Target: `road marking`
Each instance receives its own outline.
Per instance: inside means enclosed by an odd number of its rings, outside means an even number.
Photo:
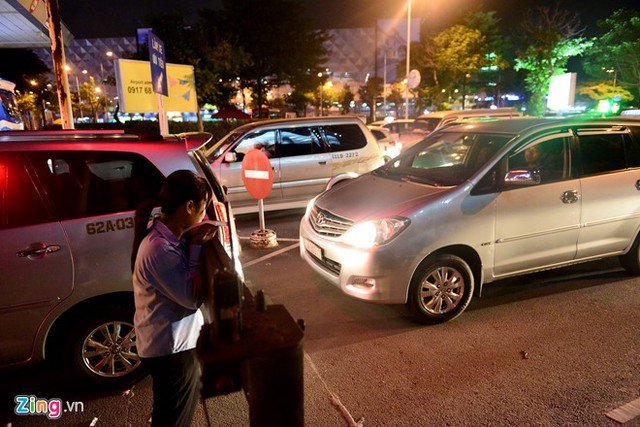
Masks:
[[[246,263],[242,263],[243,267],[243,268],[247,268],[258,263],[276,256],[280,254],[295,248],[299,247],[299,242],[295,244],[285,247],[274,252],[259,258],[253,260]]]
[[[620,423],[625,423],[635,418],[640,415],[640,397],[615,409],[604,414],[609,418]]]

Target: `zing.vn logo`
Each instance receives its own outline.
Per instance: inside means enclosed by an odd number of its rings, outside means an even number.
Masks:
[[[59,419],[63,412],[84,412],[84,406],[83,402],[65,402],[67,407],[63,407],[62,400],[53,398],[51,399],[38,398],[32,395],[17,395],[15,399],[16,406],[13,412],[17,415],[45,415],[50,419]]]

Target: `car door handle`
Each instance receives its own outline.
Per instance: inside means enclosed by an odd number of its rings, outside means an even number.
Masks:
[[[637,180],[635,184],[636,189],[639,191],[640,191],[640,180]]]
[[[40,255],[44,255],[55,252],[59,251],[61,247],[58,245],[47,245],[41,242],[39,242],[30,244],[28,248],[24,250],[17,252],[18,257],[24,257]]]
[[[561,197],[560,197],[563,203],[568,204],[576,203],[579,200],[580,196],[577,190],[570,190],[562,193]]]
[[[328,162],[326,160],[324,161],[319,161],[318,164],[323,165],[324,165]]]

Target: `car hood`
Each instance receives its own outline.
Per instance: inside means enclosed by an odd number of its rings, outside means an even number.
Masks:
[[[357,222],[372,217],[379,217],[393,215],[408,215],[415,209],[433,199],[444,192],[450,191],[453,187],[435,187],[419,183],[399,181],[368,174],[349,181],[321,194],[316,200],[315,205],[336,215]]]

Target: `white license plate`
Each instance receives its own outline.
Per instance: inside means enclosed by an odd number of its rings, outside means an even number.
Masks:
[[[308,240],[305,239],[303,240],[305,249],[310,253],[317,258],[321,260],[323,259],[323,252],[321,248],[314,243]]]

